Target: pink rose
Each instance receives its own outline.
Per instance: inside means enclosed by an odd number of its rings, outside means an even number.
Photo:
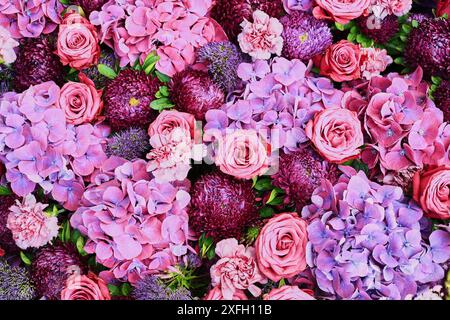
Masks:
[[[450,165],[444,165],[421,173],[417,172],[413,179],[413,196],[416,201],[419,202],[427,217],[438,219],[450,219]]]
[[[208,292],[208,294],[202,299],[205,300],[225,300],[222,294],[222,290],[221,290],[220,286],[216,286]],[[231,300],[248,300],[248,299],[244,291],[240,290],[236,290],[233,295]]]
[[[411,10],[412,4],[412,0],[390,0],[389,3],[389,11],[393,13],[395,15],[399,17],[406,14],[407,13]]]
[[[360,59],[361,71],[362,77],[368,80],[370,80],[373,76],[377,76],[387,68],[387,66],[393,62],[392,58],[388,55],[386,49],[370,48],[362,48],[361,51],[361,61]]]
[[[323,110],[315,115],[314,119],[309,121],[305,130],[307,135],[314,145],[319,153],[328,161],[336,163],[342,163],[350,159],[357,157],[360,153],[360,148],[364,143],[363,135],[360,122],[356,113],[347,109],[330,108]]]
[[[220,258],[215,265],[212,266],[210,271],[213,286],[220,286],[222,295],[225,300],[231,300],[238,290],[248,290],[256,297],[261,294],[261,289],[256,286],[255,283],[265,283],[266,279],[260,273],[256,262],[254,248],[250,247],[247,248],[243,245],[239,245],[237,239],[231,238],[218,242],[215,249],[216,253]]]
[[[91,272],[87,276],[85,275],[73,274],[67,279],[66,286],[61,293],[61,300],[111,300],[111,298],[108,287],[104,280],[101,279]]]
[[[284,278],[292,277],[306,269],[306,261],[307,227],[307,223],[295,213],[281,213],[270,219],[262,229],[255,243],[256,255],[258,266],[262,274],[271,280],[276,282]]]
[[[320,74],[331,77],[335,81],[340,82],[358,79],[361,77],[360,66],[360,62],[361,54],[359,45],[354,44],[346,40],[341,40],[328,48],[323,56],[317,58],[316,63],[320,69]]]
[[[252,57],[256,59],[269,59],[272,54],[276,54],[280,57],[283,46],[283,39],[281,35],[284,28],[277,18],[272,18],[264,12],[257,9],[253,14],[253,23],[245,19],[241,24],[243,31],[238,36],[238,41],[241,48],[244,53],[248,53]]]
[[[163,110],[158,116],[149,126],[148,133],[151,138],[151,143],[154,148],[160,147],[167,144],[170,135],[175,128],[180,128],[187,132],[191,134],[190,138],[194,138],[195,120],[194,116],[188,113],[181,112],[174,110]]]
[[[300,289],[296,286],[292,286],[286,285],[279,288],[272,289],[266,296],[265,294],[264,300],[315,300],[315,298],[309,294]]]
[[[218,144],[218,148],[215,160],[216,165],[219,166],[221,171],[227,174],[243,179],[249,179],[265,173],[269,167],[269,148],[261,139],[255,131],[251,130],[236,130],[231,133],[226,133],[224,137],[221,138]]]
[[[80,82],[68,82],[62,87],[59,99],[57,102],[57,106],[65,112],[66,119],[67,123],[77,125],[91,122],[99,116],[103,108],[103,102],[101,98],[102,94],[102,90],[96,90],[94,83],[84,73],[79,73],[79,78]]]
[[[65,17],[59,27],[59,32],[58,37],[56,54],[59,56],[62,63],[75,69],[80,70],[87,68],[97,63],[100,55],[100,47],[98,43],[98,37],[96,29],[89,21],[77,13],[71,13]]]
[[[371,4],[371,0],[317,0],[316,2],[317,6],[313,10],[313,15],[318,19],[331,19],[339,23],[343,24],[347,24],[351,20],[355,19],[362,15],[369,6]]]

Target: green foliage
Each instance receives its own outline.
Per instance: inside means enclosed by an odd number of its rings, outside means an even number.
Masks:
[[[205,257],[211,260],[215,257],[215,244],[212,238],[211,237],[207,237],[205,233],[203,233],[200,237],[199,239],[200,255],[201,258],[205,258]]]

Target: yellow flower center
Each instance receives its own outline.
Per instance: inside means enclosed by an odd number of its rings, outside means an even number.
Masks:
[[[299,39],[303,44],[307,39],[308,41],[308,34],[306,33],[299,35]]]
[[[139,105],[140,101],[137,99],[133,97],[131,97],[129,101],[129,105],[132,107],[135,107]]]

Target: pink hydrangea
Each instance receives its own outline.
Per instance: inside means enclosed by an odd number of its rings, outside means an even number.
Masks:
[[[183,1],[153,0],[144,2],[135,0],[125,2],[118,0],[111,0],[103,5],[101,11],[93,11],[90,16],[91,23],[100,27],[101,40],[110,46],[120,58],[120,67],[133,63],[138,59],[143,62],[149,53],[156,50],[160,59],[156,66],[157,70],[170,76],[185,69],[189,65],[195,62],[195,50],[209,42],[226,40],[226,35],[219,25],[213,20],[206,16],[212,4],[211,0],[187,0]]]
[[[59,227],[57,217],[49,216],[44,210],[48,205],[37,202],[35,197],[30,194],[25,197],[22,202],[17,200],[15,205],[10,208],[10,212],[7,219],[7,226],[11,231],[17,246],[24,250],[30,248],[38,248],[43,246],[57,236]]]
[[[15,40],[12,37],[10,33],[6,28],[0,27],[0,62],[3,63],[9,64],[13,63],[16,59],[17,58],[16,54],[14,50],[15,47],[19,46],[19,43]]]
[[[212,266],[210,271],[213,286],[220,285],[222,295],[225,300],[231,300],[239,290],[249,290],[253,296],[258,297],[261,293],[261,289],[254,284],[259,283],[266,283],[267,280],[259,271],[256,261],[255,251],[253,247],[246,248],[244,245],[239,245],[237,240],[233,238],[228,238],[217,243],[215,251],[220,258],[215,265]]]
[[[38,37],[41,33],[48,34],[54,31],[59,23],[61,22],[61,15],[64,8],[59,0],[34,1],[12,0],[0,0],[0,25],[9,30],[14,38],[18,39],[24,37]]]
[[[188,231],[188,217],[186,208],[190,200],[187,182],[177,184],[159,183],[146,172],[146,164],[144,160],[129,162],[117,157],[112,157],[102,163],[101,167],[90,178],[91,183],[83,194],[82,205],[72,216],[70,220],[72,226],[88,237],[85,247],[86,252],[96,255],[97,261],[109,269],[100,275],[106,279],[117,279],[126,281],[135,282],[146,274],[166,271],[179,262],[182,256],[186,254],[189,248],[187,242],[189,238]]]
[[[374,76],[377,76],[387,68],[387,66],[393,62],[392,58],[388,55],[386,49],[381,49],[369,47],[370,48],[362,48],[361,51],[360,65],[362,78],[369,80]]]
[[[42,187],[45,193],[50,194],[68,210],[77,210],[84,188],[83,178],[90,176],[107,158],[104,151],[106,138],[109,134],[109,128],[103,125],[95,125],[87,124],[76,126],[67,124],[64,111],[58,108],[58,101],[60,97],[60,88],[53,82],[47,82],[32,87],[20,94],[12,93],[5,94],[0,101],[0,159],[5,163],[7,180],[11,185],[12,191],[19,196],[25,196],[34,191],[37,185]]]
[[[238,36],[238,40],[241,50],[256,59],[264,59],[266,60],[270,58],[273,53],[280,57],[283,46],[283,39],[281,35],[283,31],[283,26],[278,19],[272,18],[264,12],[257,9],[253,14],[253,23],[245,19],[241,24],[243,31]]]

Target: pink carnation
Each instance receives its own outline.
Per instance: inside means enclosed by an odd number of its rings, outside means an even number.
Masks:
[[[272,289],[268,294],[264,296],[264,300],[315,300],[315,298],[309,294],[300,289],[296,286],[292,286],[286,285],[279,288]]]
[[[9,64],[13,63],[16,59],[16,54],[14,50],[15,47],[19,46],[19,43],[13,39],[10,33],[6,28],[0,27],[0,62],[3,63]]]
[[[283,39],[281,35],[284,28],[277,18],[272,18],[264,12],[257,9],[253,14],[253,23],[245,19],[241,24],[243,29],[242,33],[238,35],[238,41],[243,52],[248,54],[256,59],[269,59],[272,54],[280,56],[283,46]]]
[[[37,202],[35,197],[31,194],[26,196],[21,203],[18,199],[15,205],[10,208],[10,212],[7,221],[7,226],[11,231],[17,246],[24,250],[30,248],[39,248],[45,245],[58,235],[58,221],[56,217],[49,217],[44,210],[48,205]]]
[[[248,290],[256,297],[261,294],[261,289],[256,286],[255,283],[265,283],[266,279],[259,271],[256,261],[254,248],[250,247],[247,248],[243,245],[239,245],[237,239],[231,238],[220,241],[221,242],[217,243],[215,251],[220,258],[215,265],[211,266],[211,279],[214,286],[220,285],[222,295],[225,300],[231,300],[238,290]]]
[[[392,58],[388,55],[386,49],[381,49],[375,48],[369,47],[371,48],[361,48],[361,58],[360,62],[361,74],[364,79],[370,80],[374,76],[378,75],[386,69],[388,65],[393,62]]]

